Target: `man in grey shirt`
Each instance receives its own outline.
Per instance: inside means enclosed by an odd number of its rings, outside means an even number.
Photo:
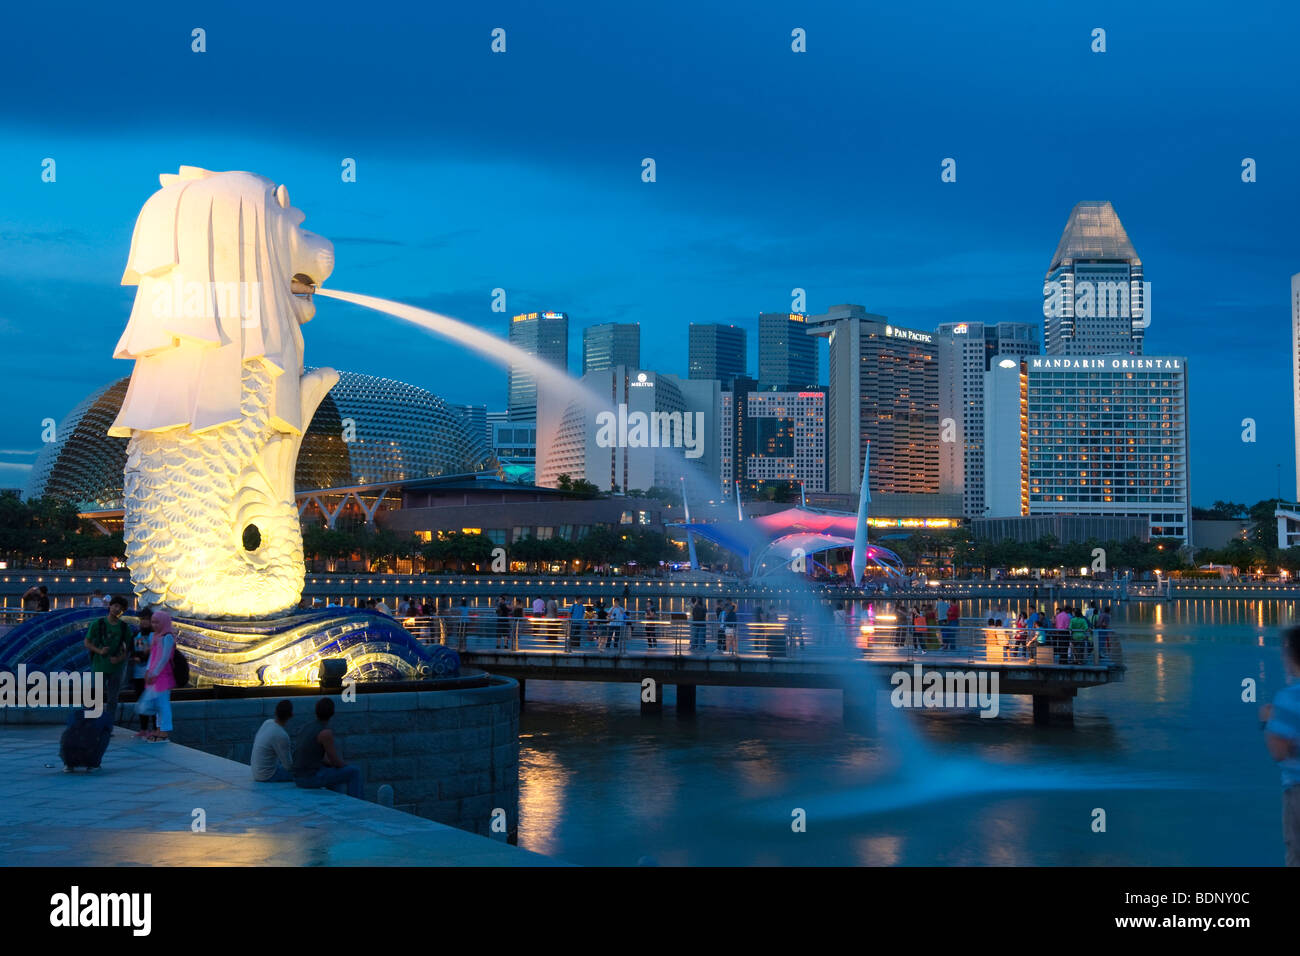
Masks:
[[[293,715],[292,703],[288,700],[282,700],[277,704],[274,719],[267,719],[259,729],[254,739],[250,763],[254,780],[258,782],[293,782],[290,738],[285,727]]]

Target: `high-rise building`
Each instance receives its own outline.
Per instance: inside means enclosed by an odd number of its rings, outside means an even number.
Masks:
[[[808,316],[808,334],[828,337],[830,405],[827,416],[828,490],[841,494],[858,494],[866,445],[871,442],[870,487],[872,494],[908,495],[941,493],[938,360],[934,334],[895,326],[886,317],[867,313],[861,305],[836,305],[825,314]]]
[[[813,386],[819,381],[818,340],[807,335],[807,316],[801,313],[759,313],[758,380],[760,388],[797,389]]]
[[[718,382],[711,380],[688,381],[667,374],[618,366],[584,375],[581,382],[587,393],[601,396],[607,401],[603,408],[590,407],[583,402],[570,402],[562,411],[546,406],[552,395],[546,391],[539,414],[537,483],[553,488],[561,474],[588,480],[602,490],[648,490],[655,487],[677,490],[684,475],[692,487],[712,489],[718,487]],[[543,442],[542,428],[552,428],[553,435]]]
[[[562,312],[534,312],[515,315],[512,319],[508,337],[510,343],[544,360],[567,374],[568,362],[568,315]],[[508,410],[511,421],[535,421],[538,392],[536,378],[532,370],[511,364],[508,375]]]
[[[640,324],[604,323],[583,329],[582,374],[612,368],[618,365],[634,368],[640,368]]]
[[[736,378],[731,391],[721,392],[721,438],[720,479],[723,498],[731,498],[737,479],[744,489],[757,492],[764,483],[787,482],[801,484],[807,493],[825,492],[826,460],[825,446],[826,424],[825,410],[827,393],[825,389],[779,390],[773,388],[760,390],[753,379]]]
[[[1291,284],[1292,324],[1293,338],[1292,354],[1293,376],[1293,394],[1296,464],[1297,471],[1296,500],[1300,502],[1300,274],[1292,275]]]
[[[1046,275],[1044,289],[1044,351],[1048,354],[1143,354],[1143,331],[1150,321],[1141,261],[1110,201],[1087,201],[1078,203],[1071,212]]]
[[[1110,354],[1092,356],[1009,356],[996,358],[986,377],[986,419],[985,460],[987,515],[993,518],[1021,515],[1140,516],[1148,521],[1151,537],[1173,537],[1191,543],[1188,455],[1186,359],[1179,357]]]
[[[985,507],[984,470],[984,378],[994,355],[1038,355],[1037,329],[1033,324],[1008,322],[995,323],[962,322],[941,324],[937,330],[940,394],[940,478],[943,491],[962,494],[963,517],[974,518],[983,516]]]
[[[688,379],[718,380],[725,389],[735,377],[747,374],[747,337],[744,329],[733,325],[691,323],[689,327],[688,344]]]

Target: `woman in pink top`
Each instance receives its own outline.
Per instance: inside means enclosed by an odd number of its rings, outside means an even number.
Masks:
[[[172,657],[175,646],[174,628],[169,613],[156,611],[152,619],[152,633],[149,656],[145,680],[145,689],[137,705],[137,714],[155,714],[157,718],[157,729],[145,737],[150,741],[166,741],[172,728],[172,717],[170,703],[170,691],[175,685],[172,664]]]

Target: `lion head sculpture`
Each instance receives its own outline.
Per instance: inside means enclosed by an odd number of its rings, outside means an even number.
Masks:
[[[295,498],[295,467],[302,439],[319,402],[339,376],[327,367],[304,374],[302,324],[315,314],[311,294],[333,269],[332,245],[300,228],[304,214],[290,205],[287,189],[253,174],[182,167],[178,175],[162,175],[162,188],[147,200],[136,223],[123,283],[139,285],[132,310],[114,357],[135,360],[127,394],[109,434],[129,437],[123,480],[123,539],[134,588],[139,599],[192,617],[273,616],[296,606],[304,583],[301,531]]]
[[[287,187],[249,172],[216,172],[183,165],[177,174],[160,175],[161,189],[147,200],[137,220],[122,284],[139,286],[129,321],[113,356],[136,361],[127,395],[109,434],[120,436],[185,427],[197,433],[241,418],[241,369],[249,360],[261,359],[275,379],[270,418],[275,427],[292,435],[304,432],[320,395],[300,395],[304,343],[299,326],[315,314],[310,292],[331,274],[335,258],[330,242],[300,228],[305,214],[290,205]]]

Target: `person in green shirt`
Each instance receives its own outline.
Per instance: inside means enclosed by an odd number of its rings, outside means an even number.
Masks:
[[[122,682],[122,676],[126,669],[124,664],[133,647],[133,631],[122,618],[127,605],[126,599],[116,594],[110,601],[107,616],[93,621],[88,629],[84,644],[90,655],[92,673],[100,672],[104,673],[105,708],[115,707]]]
[[[1072,612],[1069,622],[1070,650],[1069,655],[1070,661],[1082,663],[1086,658],[1090,643],[1090,634],[1091,626],[1087,618],[1076,607]]]

